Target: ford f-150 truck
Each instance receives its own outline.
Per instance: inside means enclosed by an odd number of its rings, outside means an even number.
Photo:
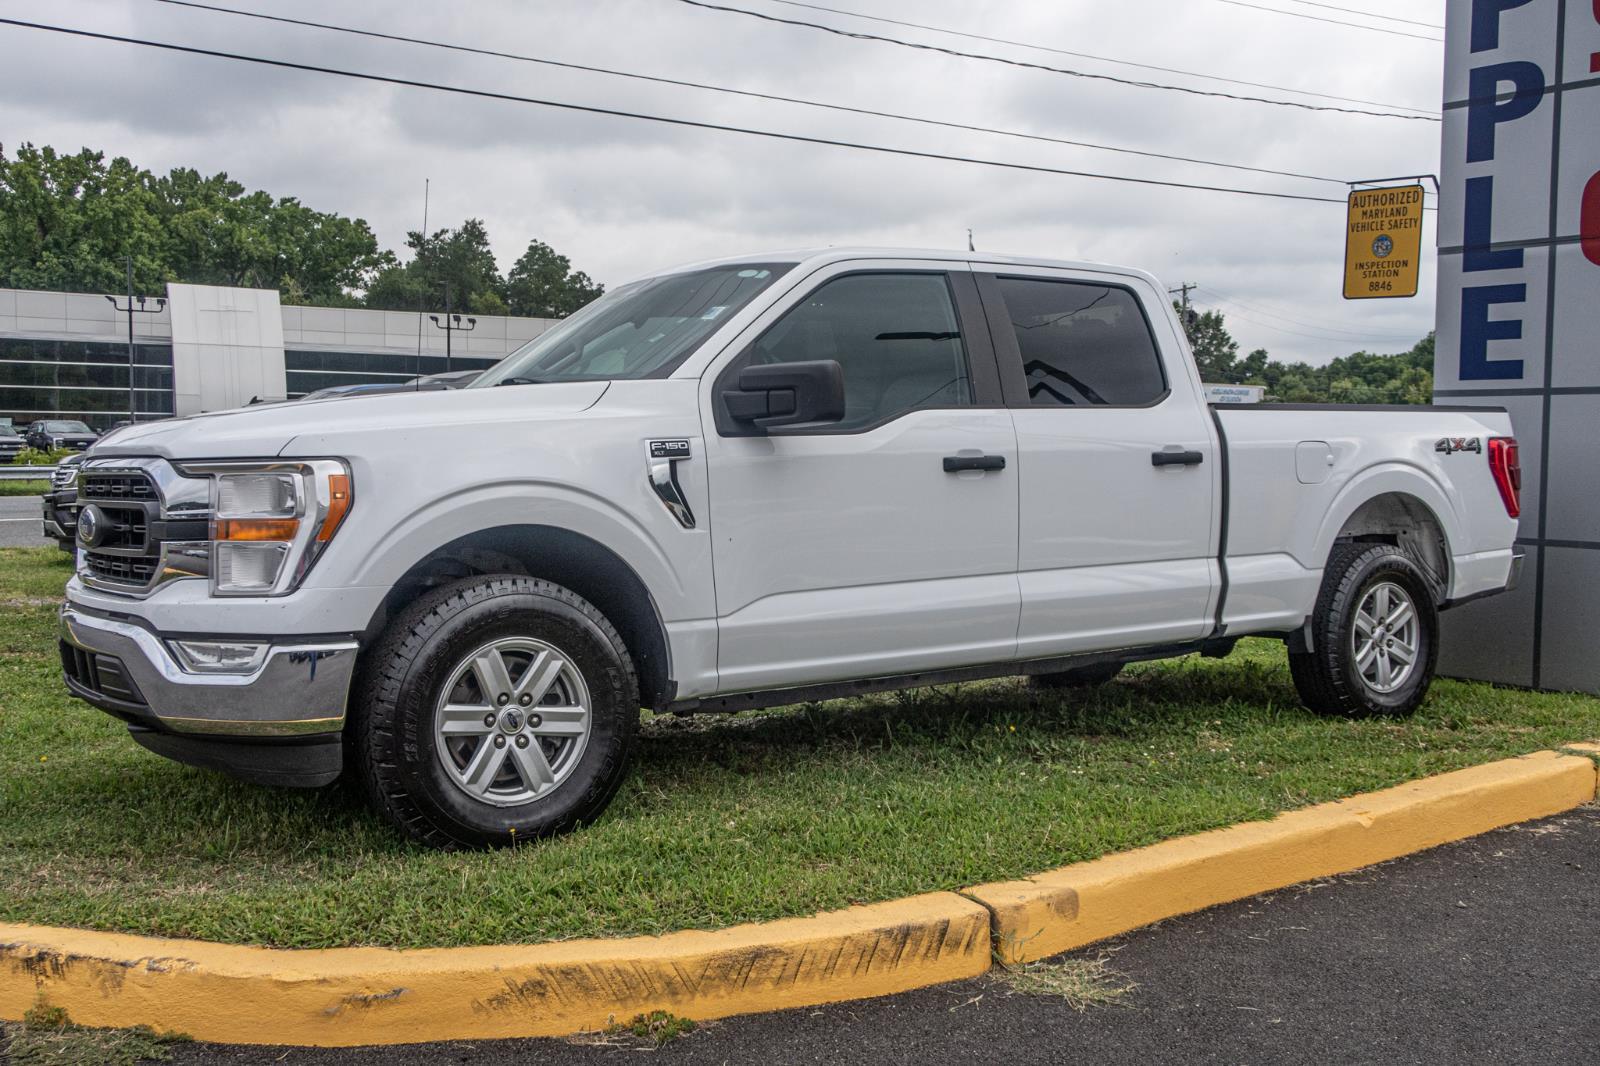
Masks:
[[[1508,588],[1518,577],[1519,458],[1506,413],[1485,407],[1208,406],[1179,321],[1157,281],[1139,270],[978,254],[834,249],[695,264],[618,286],[459,390],[273,405],[126,428],[79,467],[79,562],[61,613],[61,651],[70,692],[128,722],[134,739],[155,753],[262,782],[320,787],[350,767],[377,809],[406,835],[439,846],[483,846],[562,831],[598,816],[623,779],[641,710],[728,711],[1008,674],[1060,687],[1108,681],[1127,661],[1227,652],[1245,634],[1283,638],[1304,704],[1325,715],[1403,714],[1419,706],[1436,668],[1439,610]]]

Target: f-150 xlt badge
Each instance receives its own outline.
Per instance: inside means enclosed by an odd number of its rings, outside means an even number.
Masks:
[[[1435,445],[1435,452],[1447,455],[1457,452],[1463,452],[1482,453],[1482,441],[1478,438],[1440,438]]]
[[[652,459],[682,459],[689,458],[691,454],[690,440],[685,439],[671,439],[667,440],[652,440],[648,442],[649,454]]]

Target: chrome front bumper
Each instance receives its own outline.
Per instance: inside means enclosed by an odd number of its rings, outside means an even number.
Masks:
[[[281,739],[333,733],[341,730],[358,651],[355,640],[298,642],[290,639],[271,647],[264,662],[249,674],[199,674],[183,670],[162,638],[139,625],[78,610],[69,603],[60,610],[60,633],[67,686],[74,695],[130,723],[169,733],[240,739]]]

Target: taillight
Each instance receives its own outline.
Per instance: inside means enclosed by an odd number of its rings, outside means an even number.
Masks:
[[[1520,515],[1521,470],[1518,444],[1515,438],[1497,437],[1488,439],[1488,458],[1491,471],[1509,517],[1517,519]]]

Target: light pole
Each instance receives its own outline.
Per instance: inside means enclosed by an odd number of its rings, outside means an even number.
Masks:
[[[452,368],[452,336],[455,331],[471,332],[476,326],[476,320],[473,316],[465,319],[466,325],[462,325],[463,316],[451,312],[451,290],[448,283],[445,287],[446,311],[442,324],[440,315],[430,315],[429,317],[435,327],[443,329],[446,334],[446,362],[445,373],[450,373]]]
[[[147,298],[143,296],[135,297],[133,291],[133,273],[131,255],[125,257],[127,286],[127,306],[119,306],[116,297],[108,295],[104,296],[118,312],[126,312],[128,324],[127,354],[129,374],[129,399],[130,421],[137,422],[137,410],[135,388],[135,372],[136,360],[134,338],[134,317],[136,313],[159,314],[164,308],[167,301],[164,297],[155,298],[155,308],[146,308]]]

